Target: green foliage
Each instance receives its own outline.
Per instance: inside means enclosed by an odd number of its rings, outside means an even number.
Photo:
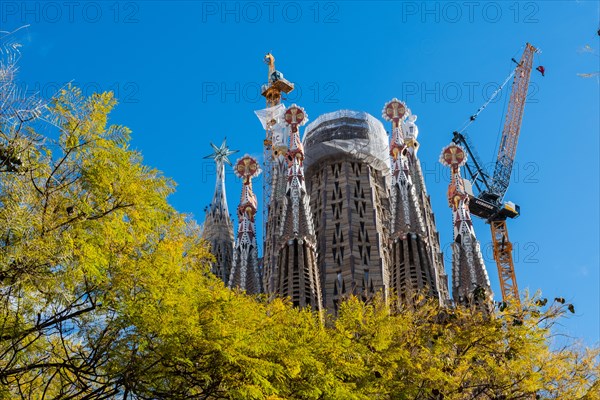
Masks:
[[[569,307],[559,300],[549,304],[539,297],[526,301],[523,310],[504,307],[490,318],[465,308],[440,309],[438,305],[423,300],[413,307],[393,308],[381,297],[366,303],[352,297],[342,304],[338,317],[293,308],[287,300],[248,296],[228,289],[207,271],[211,257],[195,223],[168,206],[167,197],[174,189],[174,183],[142,164],[141,156],[128,148],[129,129],[108,124],[108,114],[117,102],[109,92],[84,98],[78,89],[69,87],[58,94],[49,110],[57,135],[42,135],[34,124],[0,124],[0,144],[14,155],[11,169],[0,170],[0,398],[61,399],[97,398],[234,399],[534,399],[599,399],[598,349],[579,349],[575,345],[552,350],[552,325]]]

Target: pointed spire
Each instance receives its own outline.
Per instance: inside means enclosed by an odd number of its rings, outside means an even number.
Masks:
[[[255,218],[257,210],[257,200],[252,188],[252,179],[259,175],[261,171],[257,160],[247,155],[236,161],[234,169],[237,176],[241,178],[243,183],[240,203],[238,207],[238,226],[237,239],[234,249],[233,264],[229,280],[229,287],[237,287],[245,291],[250,294],[261,293],[261,281],[258,257]]]
[[[288,150],[286,141],[287,137],[283,134],[282,125],[284,125],[280,119],[281,113],[286,109],[281,103],[282,93],[289,93],[294,90],[294,84],[283,77],[283,74],[275,69],[275,58],[271,52],[264,56],[264,62],[269,66],[267,83],[261,87],[261,93],[266,99],[267,108],[264,114],[269,117],[264,120],[263,126],[266,130],[263,158],[264,165],[263,188],[263,195],[264,209],[263,214],[264,252],[263,257],[264,285],[266,293],[273,293],[277,276],[277,249],[275,248],[280,224],[281,210],[286,184],[286,167],[285,156]]]
[[[286,201],[288,204],[291,200],[292,209],[291,207],[292,215],[283,214],[283,220],[291,218],[293,230],[292,234],[296,236],[300,234],[300,209],[301,205],[307,207],[309,203],[306,199],[306,191],[304,179],[304,170],[303,166],[304,158],[304,149],[300,139],[298,128],[306,123],[307,119],[306,115],[303,109],[293,104],[285,113],[285,121],[290,127],[289,149],[287,153],[287,172]],[[308,226],[309,232],[303,232],[313,235],[312,223]],[[281,224],[281,233],[287,227],[285,223]],[[304,217],[305,220],[310,218]],[[309,221],[301,221],[305,223]]]
[[[229,279],[233,253],[233,244],[234,240],[233,229],[233,225],[229,213],[226,199],[225,186],[225,164],[232,165],[227,156],[238,152],[228,149],[225,138],[222,144],[219,148],[211,142],[210,144],[214,151],[211,155],[204,157],[204,159],[213,159],[216,164],[216,177],[215,190],[212,201],[206,211],[203,234],[203,238],[209,242],[211,246],[211,251],[216,259],[212,266],[212,272],[225,282]]]
[[[428,236],[413,178],[409,156],[408,136],[403,131],[403,121],[411,114],[405,103],[394,99],[384,105],[383,118],[392,122],[392,134],[390,146],[392,177],[391,198],[392,208],[391,279],[391,288],[396,291],[401,301],[410,301],[412,297],[419,293],[425,293],[432,297],[439,297],[438,290],[438,275],[434,267],[429,248],[431,240]]]
[[[306,112],[301,108],[293,104],[285,113],[285,121],[290,127],[289,149],[287,153],[287,182],[285,196],[283,200],[281,222],[277,243],[278,253],[278,281],[275,292],[279,295],[285,297],[290,297],[294,305],[302,307],[309,306],[319,311],[322,307],[320,277],[317,260],[315,231],[309,206],[310,200],[306,190],[304,175],[304,149],[300,139],[298,127],[305,124],[307,120]]]
[[[394,206],[392,209],[393,214],[392,233],[395,234],[405,235],[409,232],[423,234],[425,230],[422,217],[417,198],[410,171],[408,156],[408,147],[405,142],[405,136],[402,129],[402,122],[410,112],[405,103],[395,98],[385,105],[383,112],[383,118],[392,122],[392,133],[390,147],[392,178],[392,197]]]
[[[460,174],[460,167],[464,166],[467,158],[464,149],[453,143],[444,148],[439,161],[444,165],[451,168],[451,180],[448,191],[448,201],[453,214],[454,240],[453,244],[452,291],[455,302],[463,304],[472,304],[480,307],[485,311],[491,311],[493,296],[488,276],[480,249],[480,245],[476,237],[469,209],[469,195],[466,191],[464,181]]]
[[[214,196],[209,208],[209,213],[212,215],[213,219],[223,220],[229,218],[225,189],[225,164],[232,165],[228,157],[238,152],[238,150],[230,150],[227,146],[225,137],[220,147],[218,147],[211,142],[210,144],[213,149],[213,153],[203,158],[206,159],[213,159],[216,164],[217,177],[216,182]]]
[[[427,191],[420,161],[417,155],[419,147],[418,137],[419,131],[416,124],[417,116],[414,114],[404,105],[405,113],[398,123],[397,128],[403,137],[404,150],[408,166],[403,170],[408,171],[411,178],[411,183],[414,188],[418,206],[420,210],[420,219],[419,224],[422,224],[424,231],[422,238],[426,243],[427,253],[435,279],[440,302],[441,305],[449,305],[448,280],[445,270],[442,251],[439,240],[439,235],[435,223],[435,216],[431,205],[431,201]],[[392,102],[399,102],[395,98]]]

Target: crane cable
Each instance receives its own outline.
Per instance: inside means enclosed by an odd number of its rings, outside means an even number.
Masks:
[[[516,67],[515,67],[499,88],[495,91],[489,99],[479,108],[475,114],[471,115],[469,119],[465,121],[465,125],[459,131],[460,134],[471,125],[475,121],[478,116],[494,99],[502,90],[504,87],[514,75],[516,71]]]

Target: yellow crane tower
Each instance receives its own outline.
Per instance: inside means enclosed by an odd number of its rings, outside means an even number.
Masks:
[[[472,214],[484,219],[490,224],[492,237],[494,258],[497,265],[503,301],[520,303],[519,293],[512,254],[512,244],[509,239],[506,218],[517,218],[520,214],[520,207],[512,202],[503,202],[504,196],[509,185],[518,142],[533,62],[534,54],[540,50],[527,43],[520,61],[512,60],[517,64],[512,74],[514,78],[493,175],[491,177],[486,173],[473,148],[461,132],[454,132],[453,142],[462,145],[466,150],[469,156],[469,161],[465,167],[471,179],[471,184],[469,208]],[[471,116],[470,121],[467,126],[472,123],[487,103],[475,115]],[[472,193],[474,188],[478,194]]]

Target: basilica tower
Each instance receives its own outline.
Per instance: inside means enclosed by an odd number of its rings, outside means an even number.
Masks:
[[[440,292],[439,287],[446,284],[445,280],[438,282],[441,273],[436,268],[436,259],[432,256],[431,243],[438,238],[431,235],[423,215],[424,210],[420,201],[421,197],[417,191],[424,192],[424,182],[417,186],[414,181],[420,177],[412,171],[418,161],[416,157],[416,140],[414,132],[404,132],[404,120],[411,115],[409,110],[403,102],[395,99],[385,104],[383,111],[383,118],[392,122],[392,126],[390,150],[392,178],[391,189],[392,219],[390,249],[390,284],[392,289],[399,298],[401,303],[409,302],[422,293],[428,297],[440,300]]]
[[[322,300],[320,276],[317,263],[316,240],[308,196],[305,185],[304,170],[304,147],[300,140],[299,127],[306,122],[307,118],[303,109],[293,105],[285,111],[285,123],[290,126],[289,149],[287,153],[287,182],[285,194],[282,200],[282,209],[281,220],[278,230],[277,248],[278,256],[275,292],[278,296],[290,298],[295,306],[309,306],[316,310],[320,310],[322,306]]]
[[[225,164],[232,165],[228,157],[238,151],[231,151],[227,146],[225,139],[220,147],[211,143],[214,153],[204,158],[209,158],[215,161],[217,175],[215,189],[213,198],[210,204],[206,209],[206,214],[203,229],[202,237],[210,244],[211,252],[215,257],[215,261],[211,267],[211,271],[227,284],[232,264],[234,237],[233,224],[229,214],[226,198],[225,185]]]
[[[257,160],[246,154],[235,163],[235,174],[242,179],[242,193],[240,203],[238,207],[238,227],[237,238],[234,249],[234,253],[232,267],[229,279],[229,287],[237,287],[251,294],[262,293],[262,288],[258,257],[258,250],[256,233],[255,218],[257,211],[257,200],[252,187],[252,179],[259,175],[261,171]]]
[[[453,252],[452,263],[452,294],[455,302],[464,305],[475,305],[486,311],[490,311],[493,303],[493,295],[481,252],[479,242],[476,237],[469,209],[469,199],[463,179],[460,173],[460,169],[466,162],[466,153],[461,147],[453,143],[443,149],[440,159],[442,164],[451,168],[451,180],[448,190],[448,201],[453,214],[454,241],[452,245]]]
[[[324,306],[328,311],[336,313],[340,302],[349,295],[356,295],[366,300],[378,292],[386,293],[389,285],[388,266],[388,245],[390,215],[389,194],[390,166],[387,136],[381,122],[367,113],[344,110],[323,115],[307,126],[303,140],[306,156],[305,163],[306,179],[317,240],[317,252]]]

